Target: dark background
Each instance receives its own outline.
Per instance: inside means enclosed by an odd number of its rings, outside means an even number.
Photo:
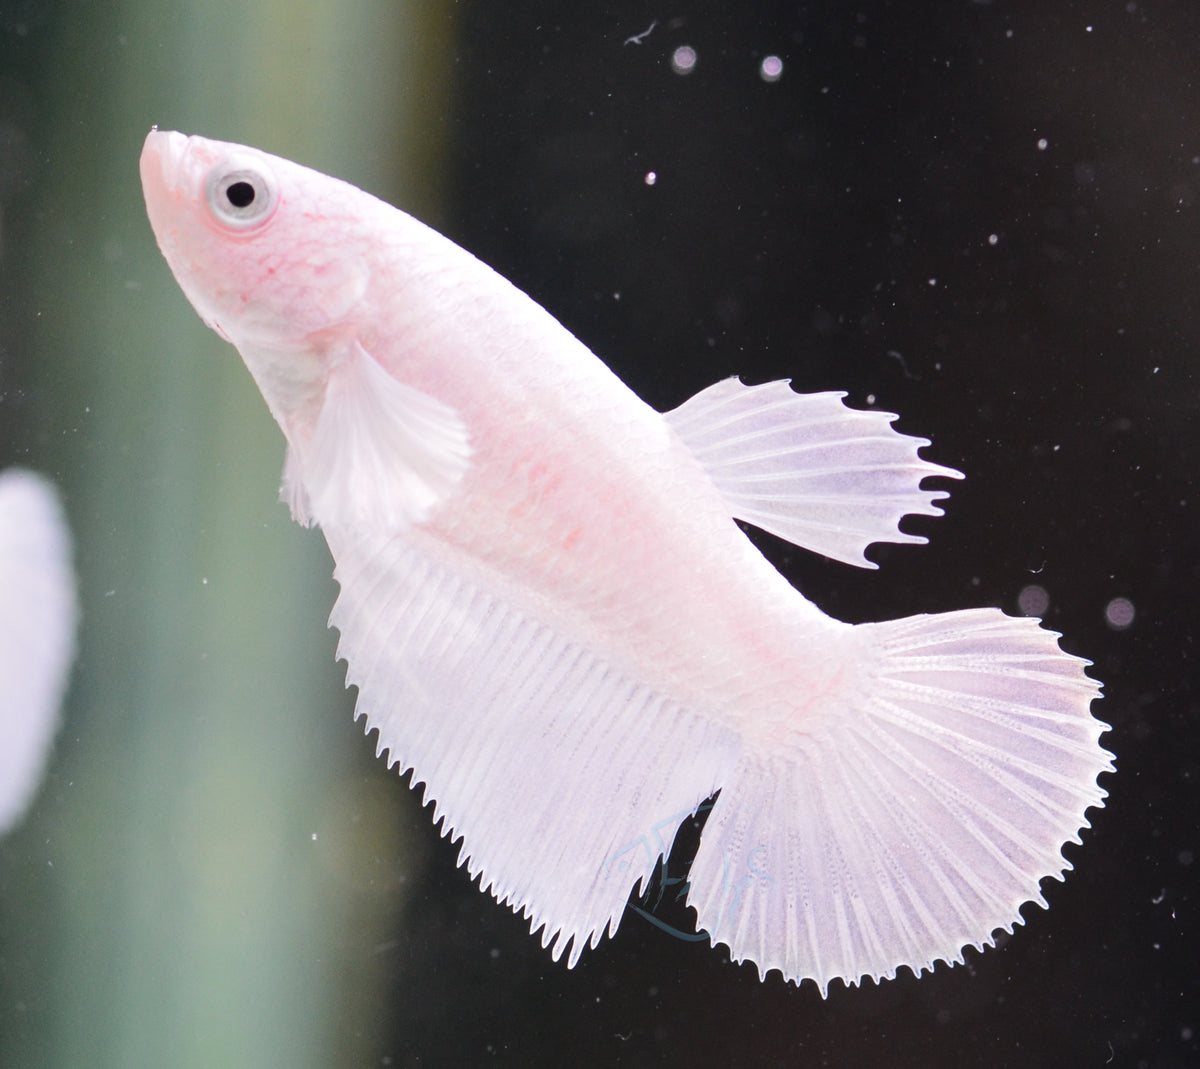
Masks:
[[[828,1000],[728,963],[726,951],[675,940],[628,912],[620,932],[569,974],[548,967],[527,936],[450,871],[450,848],[429,906],[447,926],[412,948],[431,968],[425,999],[398,1012],[395,1049],[415,1058],[433,1041],[467,1059],[488,1052],[511,1064],[565,1052],[587,1064],[938,1065],[1200,1065],[1196,893],[1195,520],[1200,149],[1200,9],[1184,4],[869,3],[613,5],[564,13],[560,4],[478,5],[462,23],[454,122],[452,235],[537,297],[650,402],[665,409],[732,372],[752,382],[788,376],[800,390],[845,389],[852,404],[900,412],[899,428],[932,438],[928,456],[966,471],[941,520],[906,521],[930,546],[874,548],[880,572],[865,573],[760,540],[793,581],[829,613],[853,622],[990,604],[1018,613],[1018,592],[1035,582],[1050,595],[1046,621],[1106,685],[1100,715],[1120,772],[1102,778],[1111,798],[1067,856],[1075,868],[1064,884],[1046,881],[1050,912],[1026,906],[1027,925],[963,967],[856,989],[835,985]],[[1107,627],[1103,609],[1113,597],[1130,598],[1138,615],[1128,631]],[[673,74],[669,57],[682,44],[698,53],[691,75]],[[757,72],[764,55],[783,59],[782,77],[770,85]],[[458,969],[446,947],[451,928],[464,945]],[[489,967],[479,950],[496,944],[504,953]],[[639,45],[622,41],[659,20]]]
[[[404,82],[367,85],[372,114],[317,101],[293,126],[272,121],[275,96],[291,99],[313,55],[275,56],[291,29],[269,12],[225,57],[274,88],[258,97],[231,76],[207,104],[160,87],[220,81],[192,4],[165,11],[0,3],[1,372],[4,462],[34,463],[62,481],[78,536],[86,631],[65,728],[29,827],[0,844],[0,1063],[71,1065],[63,1050],[98,1066],[269,1064],[220,1052],[220,1043],[287,1000],[283,980],[236,997],[192,1023],[193,1002],[231,990],[272,948],[266,925],[305,897],[304,864],[332,872],[340,855],[308,855],[309,841],[363,838],[310,915],[346,921],[333,937],[294,924],[283,974],[325,983],[302,1007],[327,1047],[304,1040],[278,1064],[343,1065],[1187,1066],[1200,1064],[1200,947],[1197,919],[1196,519],[1200,337],[1200,7],[1188,2],[952,2],[579,4],[467,2],[371,6],[379,26],[403,23],[407,60],[438,72],[423,97]],[[1021,590],[1036,584],[1049,596],[1045,619],[1106,687],[1096,708],[1118,767],[1062,882],[1043,885],[1051,909],[1025,908],[1026,924],[962,966],[860,988],[791,986],[627,912],[620,931],[569,971],[551,961],[521,921],[470,884],[413,793],[376,761],[334,686],[309,687],[312,708],[277,700],[287,728],[265,728],[270,688],[298,664],[332,666],[334,638],[320,633],[333,593],[318,536],[294,529],[272,497],[282,448],[247,375],[182,303],[141,219],[135,157],[149,123],[256,144],[356,181],[424,217],[535,296],[655,407],[670,408],[721,377],[790,378],[801,391],[846,390],[850,404],[900,413],[899,429],[932,439],[928,457],[966,472],[940,517],[905,521],[931,544],[872,548],[879,572],[858,571],[755,536],[803,593],[835,617],[857,622],[994,604],[1016,614]],[[391,150],[309,147],[304,129],[348,130],[417,109],[440,146],[424,172]],[[268,443],[259,484],[230,493],[251,455],[217,441],[173,449],[184,431],[236,424]],[[299,546],[277,590],[316,576],[312,601],[265,593],[261,564],[234,573],[232,553]],[[42,281],[62,270],[102,310],[81,320],[76,356]],[[254,807],[238,793],[260,783],[279,803],[283,831],[230,846]],[[237,757],[215,757],[222,779],[190,780],[222,707]],[[255,906],[238,879],[280,863],[269,906]],[[125,396],[153,398],[165,421],[108,415]],[[135,732],[172,712],[148,678],[183,695],[155,746]],[[231,634],[248,653],[249,676],[233,681],[220,642]],[[183,796],[224,799],[224,821],[171,807]],[[282,621],[300,621],[302,654],[267,642]],[[1104,618],[1115,597],[1134,604],[1133,626],[1117,631]],[[219,938],[231,941],[211,974],[191,965]],[[101,375],[129,353],[144,362],[107,387]],[[685,44],[698,56],[691,74],[674,73],[670,56]],[[112,694],[113,682],[150,694],[149,711]],[[686,928],[690,914],[666,901],[655,915]],[[766,55],[784,62],[778,82],[759,77]],[[212,500],[226,510],[196,519],[185,508]],[[139,474],[110,485],[103,474],[125,463]],[[352,51],[340,67],[348,84],[360,77]],[[169,314],[186,326],[150,341]],[[158,379],[160,368],[185,369],[181,385]],[[405,173],[405,191],[369,173]],[[121,85],[120,109],[97,87]]]

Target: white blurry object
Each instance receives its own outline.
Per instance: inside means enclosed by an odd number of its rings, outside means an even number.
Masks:
[[[20,821],[37,790],[59,720],[59,710],[73,658],[77,610],[69,531],[54,487],[41,476],[16,468],[0,473],[0,835]]]

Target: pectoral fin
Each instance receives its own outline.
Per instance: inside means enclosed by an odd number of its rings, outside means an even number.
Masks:
[[[395,531],[427,519],[435,507],[451,493],[467,469],[471,453],[467,428],[454,408],[392,377],[358,342],[352,342],[349,351],[332,364],[318,421],[306,440],[290,439],[281,497],[289,503],[295,520],[306,525],[335,526],[362,532]]]

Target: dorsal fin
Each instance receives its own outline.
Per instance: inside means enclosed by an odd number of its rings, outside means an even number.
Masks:
[[[895,414],[849,409],[842,401],[844,393],[797,394],[785,380],[750,387],[731,377],[705,389],[665,416],[728,500],[732,515],[800,546],[842,562],[868,568],[878,567],[863,555],[872,542],[925,543],[927,538],[899,531],[899,522],[904,515],[940,515],[943,510],[933,503],[948,496],[947,491],[921,490],[920,483],[929,476],[962,478],[960,471],[924,460],[917,454],[929,441],[899,433],[891,427]]]

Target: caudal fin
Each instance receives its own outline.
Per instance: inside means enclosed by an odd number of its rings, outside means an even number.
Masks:
[[[1053,634],[1032,620],[981,609],[848,628],[845,639],[860,646],[853,664],[862,668],[813,733],[786,751],[746,753],[725,785],[707,824],[691,873],[690,903],[714,942],[728,945],[735,960],[755,962],[762,976],[774,968],[794,983],[810,977],[824,995],[831,979],[891,978],[902,965],[919,974],[940,959],[959,964],[964,946],[990,946],[996,929],[1011,930],[1025,901],[1044,903],[1038,883],[1072,868],[1060,852],[1087,824],[1085,810],[1104,804],[1097,774],[1113,770],[1112,757],[1097,742],[1107,727],[1088,711],[1100,687],[1082,671],[1086,662],[1061,651]]]

